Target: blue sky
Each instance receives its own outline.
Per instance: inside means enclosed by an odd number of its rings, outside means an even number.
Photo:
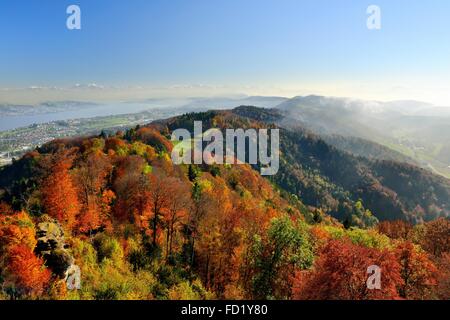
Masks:
[[[206,92],[210,86],[238,93],[291,95],[311,93],[385,99],[413,97],[450,105],[450,96],[445,92],[450,91],[450,0],[417,1],[395,0],[321,0],[311,1],[289,0],[81,0],[39,0],[1,0],[0,5],[0,87],[17,89],[12,93],[5,89],[0,94],[12,100],[25,94],[16,88],[41,87],[70,87],[76,84],[96,84],[100,86],[120,88],[126,96],[125,87],[138,86],[150,88],[178,85],[203,85]],[[66,7],[71,4],[79,4],[82,14],[82,30],[70,31],[66,29]],[[379,5],[382,15],[382,29],[377,31],[366,29],[366,9],[371,4]],[[51,96],[51,92],[43,92],[43,99]]]

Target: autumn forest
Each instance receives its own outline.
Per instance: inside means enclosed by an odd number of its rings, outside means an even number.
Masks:
[[[0,299],[103,300],[290,299],[294,300],[367,299],[450,299],[450,257],[449,182],[406,164],[360,159],[334,149],[319,138],[297,129],[281,131],[281,159],[279,175],[267,178],[261,176],[257,167],[248,165],[173,165],[170,155],[174,146],[169,137],[175,128],[189,128],[196,119],[220,129],[236,126],[258,128],[275,127],[277,115],[255,108],[239,108],[234,110],[190,114],[123,131],[107,132],[94,136],[55,140],[35,149],[0,170]],[[367,287],[367,267],[377,265],[381,271],[381,287],[374,290]],[[400,179],[409,187],[399,187],[394,183]]]

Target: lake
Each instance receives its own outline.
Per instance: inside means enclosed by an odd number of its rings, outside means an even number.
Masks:
[[[135,113],[155,108],[168,106],[164,104],[151,104],[151,105],[143,103],[116,103],[114,104],[104,104],[81,106],[76,109],[71,109],[67,111],[49,113],[35,114],[28,114],[13,116],[6,116],[0,117],[0,131],[4,131],[36,124],[51,122],[53,121],[95,117]]]

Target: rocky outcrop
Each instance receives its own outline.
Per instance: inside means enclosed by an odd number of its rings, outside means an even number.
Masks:
[[[67,245],[65,243],[64,231],[57,221],[47,216],[43,216],[38,220],[36,227],[37,244],[35,249],[35,253],[43,258],[47,267],[52,270],[53,274],[62,279],[66,280],[69,276],[70,271],[79,268],[74,264],[75,260],[67,249]]]

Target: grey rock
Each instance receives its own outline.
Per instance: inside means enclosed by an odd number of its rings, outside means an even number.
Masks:
[[[61,279],[67,279],[69,275],[69,270],[79,269],[75,264],[75,259],[69,251],[65,242],[64,232],[60,224],[55,220],[45,215],[38,220],[36,227],[37,244],[35,250],[36,254],[40,255],[44,260],[47,267],[51,269],[54,274]]]

